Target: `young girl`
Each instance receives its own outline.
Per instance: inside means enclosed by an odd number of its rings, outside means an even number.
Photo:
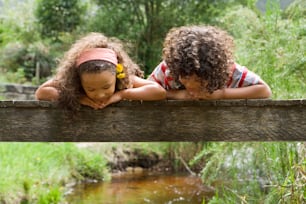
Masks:
[[[172,99],[232,99],[255,98],[267,98],[271,96],[271,91],[268,85],[257,75],[246,68],[234,62],[232,51],[234,47],[233,40],[226,32],[215,27],[209,26],[184,26],[171,29],[165,38],[163,52],[163,61],[157,66],[148,79],[157,82],[167,90],[167,98]]]
[[[103,108],[108,105],[125,99],[130,100],[160,100],[166,98],[166,92],[161,86],[154,82],[148,80],[142,79],[143,73],[138,67],[123,50],[121,43],[116,39],[111,39],[99,33],[91,33],[77,41],[65,55],[59,66],[55,77],[41,85],[37,90],[35,95],[38,100],[58,101],[60,105],[68,109],[77,110],[81,104],[97,109]]]

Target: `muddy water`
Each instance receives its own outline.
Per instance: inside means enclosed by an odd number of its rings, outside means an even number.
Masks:
[[[203,200],[207,199],[213,195],[213,191],[209,188],[203,185],[200,178],[187,175],[179,175],[151,174],[147,172],[143,172],[139,173],[127,173],[118,175],[114,175],[111,181],[98,183],[84,184],[77,186],[72,194],[67,197],[68,202],[72,204],[141,204],[145,203],[158,204],[185,204],[189,203],[191,204],[204,203]]]

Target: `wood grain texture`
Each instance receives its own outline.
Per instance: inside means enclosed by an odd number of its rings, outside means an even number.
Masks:
[[[73,118],[70,112],[63,111],[54,103],[42,101],[0,101],[0,141],[61,142],[126,142],[179,141],[306,141],[306,99],[299,100],[233,100],[211,101],[159,101],[153,102],[123,101],[101,110],[94,110],[84,106]]]

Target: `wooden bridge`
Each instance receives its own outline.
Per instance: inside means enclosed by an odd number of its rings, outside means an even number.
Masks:
[[[306,141],[306,99],[299,100],[231,100],[209,101],[157,101],[153,102],[123,101],[100,110],[94,110],[84,106],[73,118],[70,112],[66,112],[57,107],[56,103],[41,101],[0,101],[0,141],[43,142],[142,142],[165,141]]]

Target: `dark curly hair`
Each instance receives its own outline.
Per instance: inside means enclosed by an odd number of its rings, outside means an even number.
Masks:
[[[80,107],[79,99],[85,93],[81,85],[80,74],[87,72],[93,73],[97,72],[97,73],[101,72],[105,70],[109,70],[115,74],[116,72],[116,66],[111,63],[101,60],[94,60],[83,63],[76,68],[76,60],[84,50],[91,48],[108,48],[114,50],[117,56],[118,63],[122,64],[125,74],[125,78],[121,79],[117,79],[116,84],[116,90],[120,90],[131,87],[131,82],[128,76],[135,75],[140,77],[144,77],[143,72],[136,63],[135,64],[132,60],[124,50],[122,43],[118,39],[114,38],[109,38],[100,33],[89,33],[84,37],[79,40],[75,43],[72,46],[66,53],[64,57],[61,61],[57,70],[55,78],[60,93],[58,101],[60,106],[70,110],[78,110]]]
[[[177,82],[180,77],[184,77],[196,74],[201,80],[203,88],[204,88],[210,93],[216,90],[224,87],[229,77],[229,73],[228,68],[234,63],[233,56],[233,52],[234,46],[233,39],[227,32],[212,26],[198,26],[195,25],[191,26],[184,26],[170,29],[166,37],[163,46],[163,57],[172,75]]]

